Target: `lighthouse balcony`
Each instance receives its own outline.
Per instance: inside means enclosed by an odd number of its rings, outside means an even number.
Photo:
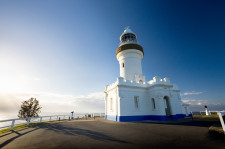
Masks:
[[[125,41],[121,41],[119,44],[119,46],[126,44],[137,44],[137,40],[127,40]]]

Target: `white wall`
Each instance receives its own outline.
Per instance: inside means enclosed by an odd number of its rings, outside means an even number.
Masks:
[[[106,102],[106,106],[107,110],[106,111],[106,115],[130,116],[139,115],[166,115],[164,98],[166,95],[169,99],[170,106],[171,112],[172,115],[181,114],[185,114],[182,110],[182,102],[180,96],[180,92],[179,90],[175,90],[173,89],[173,85],[164,84],[157,84],[150,86],[142,85],[138,86],[129,82],[123,82],[120,84],[118,84],[108,90],[106,90],[107,95]],[[139,98],[139,105],[137,110],[135,107],[134,96],[138,96]],[[110,101],[111,97],[113,100],[113,108],[114,109],[110,110]],[[155,102],[155,106],[156,108],[154,110],[153,105],[152,98],[154,98]]]
[[[118,107],[119,109],[118,104],[118,98],[117,93],[117,89],[115,86],[115,88],[107,92],[107,97],[105,101],[106,103],[106,115],[116,115],[117,113]],[[112,110],[110,109],[111,107],[111,101],[110,101],[112,98]]]
[[[175,91],[171,91],[171,96],[169,96],[170,103],[171,107],[172,115],[179,114],[183,114],[182,109],[182,102],[180,97],[179,99],[180,93],[180,92]]]
[[[145,112],[146,116],[148,112],[149,115],[150,113],[148,106],[145,105],[148,104],[149,104],[146,100],[147,97],[146,90],[142,88],[133,88],[119,87],[120,105],[120,114],[121,116],[136,115],[143,115]],[[138,96],[139,100],[138,101],[138,109],[135,108],[134,100],[134,96]],[[150,104],[149,106],[151,106]]]
[[[137,75],[142,75],[142,66],[141,62],[143,57],[143,53],[141,51],[134,49],[127,49],[129,50],[125,50],[117,54],[117,60],[119,61],[120,67],[120,77],[122,77],[126,79],[127,80],[134,80],[136,74]],[[124,62],[124,66],[123,68],[123,64]]]

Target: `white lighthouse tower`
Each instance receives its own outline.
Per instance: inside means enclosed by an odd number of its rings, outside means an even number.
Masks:
[[[119,60],[120,68],[120,77],[122,77],[126,80],[130,80],[138,82],[145,82],[145,78],[142,74],[142,64],[141,64],[144,53],[142,46],[140,46],[137,42],[137,37],[135,33],[134,34],[128,26],[124,31],[122,35],[120,37],[120,45],[116,51],[116,55],[118,62]]]
[[[130,121],[155,120],[160,120],[177,119],[182,118],[186,116],[191,116],[188,105],[182,103],[180,96],[180,91],[176,85],[170,83],[170,79],[168,78],[153,77],[153,80],[146,82],[145,77],[142,73],[142,60],[144,53],[142,46],[137,43],[137,36],[128,26],[124,31],[120,37],[120,44],[116,51],[116,57],[119,62],[120,72],[120,77],[117,78],[117,81],[110,85],[107,85],[105,89],[105,119],[123,122]]]

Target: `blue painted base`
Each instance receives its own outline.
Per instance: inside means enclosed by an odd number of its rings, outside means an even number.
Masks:
[[[172,119],[176,119],[175,120],[186,117],[186,115],[184,114],[178,114],[174,115],[171,115]]]
[[[165,115],[148,115],[132,116],[123,116],[109,115],[105,115],[105,119],[107,120],[111,120],[121,122],[139,121],[150,120],[163,121],[167,121],[168,119],[169,118]],[[174,115],[171,115],[171,118],[177,120],[177,119],[186,117],[186,115],[184,114],[178,114]]]
[[[122,122],[137,121],[151,120],[155,120],[164,121],[168,120],[167,117],[168,116],[160,116],[156,115],[158,116],[154,115],[142,115],[140,116],[119,116],[118,121]]]

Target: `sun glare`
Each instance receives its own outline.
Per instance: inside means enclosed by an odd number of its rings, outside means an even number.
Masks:
[[[3,92],[20,92],[26,90],[26,85],[27,87],[28,83],[25,78],[21,77],[13,76],[4,76],[0,75],[0,91]]]
[[[15,60],[11,60],[14,58],[10,57],[0,57],[0,92],[21,92],[27,89],[27,87],[29,84],[29,80],[27,75],[22,66],[23,66],[21,61]]]

